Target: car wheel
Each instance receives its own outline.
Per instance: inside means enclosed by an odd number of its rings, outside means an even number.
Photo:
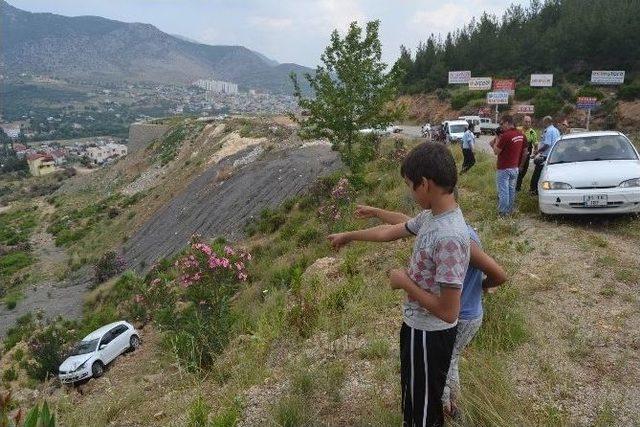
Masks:
[[[131,351],[134,351],[140,347],[141,342],[140,338],[136,335],[132,335],[130,339],[130,347],[129,347]]]
[[[99,361],[97,361],[93,363],[92,368],[92,375],[94,378],[98,378],[102,376],[104,372],[104,368],[103,364]]]

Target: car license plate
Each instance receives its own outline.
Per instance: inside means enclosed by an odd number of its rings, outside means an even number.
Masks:
[[[585,196],[584,197],[584,203],[585,207],[607,207],[608,197],[607,195],[587,195]]]

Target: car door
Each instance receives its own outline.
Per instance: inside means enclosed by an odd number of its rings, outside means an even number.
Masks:
[[[100,358],[105,365],[109,363],[115,357],[113,349],[114,349],[113,342],[113,332],[114,328],[105,333],[102,338],[100,342],[99,347]]]
[[[129,343],[128,344],[129,338],[127,333],[126,333],[128,329],[126,325],[118,325],[114,330],[114,340],[113,340],[115,355],[114,357],[116,357],[125,351],[128,347]]]

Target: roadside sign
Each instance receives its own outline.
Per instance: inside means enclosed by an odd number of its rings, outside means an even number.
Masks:
[[[597,98],[593,97],[578,97],[577,101],[576,106],[579,109],[586,110],[590,110],[596,107],[597,103]]]
[[[492,77],[471,77],[468,82],[469,86],[469,90],[490,90],[492,85]]]
[[[500,91],[498,92],[488,92],[487,95],[487,104],[492,105],[508,104],[509,98],[509,93]]]
[[[511,95],[515,94],[515,79],[494,79],[493,82],[493,92],[505,92]]]
[[[451,84],[468,84],[469,80],[471,77],[471,71],[449,71],[448,76],[448,83]]]
[[[530,87],[551,87],[553,84],[553,74],[531,74],[530,79]]]
[[[592,71],[591,79],[591,83],[603,85],[614,85],[623,84],[625,76],[625,71]]]
[[[521,104],[516,106],[516,113],[519,114],[533,114],[535,110],[534,105],[531,105]]]

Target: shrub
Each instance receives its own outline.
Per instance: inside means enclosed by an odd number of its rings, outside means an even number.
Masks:
[[[448,90],[443,88],[439,88],[435,90],[435,94],[436,96],[440,101],[444,101],[450,98],[450,94]]]
[[[343,177],[336,184],[331,191],[329,199],[325,204],[318,209],[318,214],[329,226],[329,230],[335,230],[338,222],[344,218],[350,217],[350,212],[353,208],[354,190],[348,179]]]
[[[157,266],[142,285],[138,282],[122,284],[130,295],[132,291],[136,292],[128,303],[129,309],[137,316],[144,315],[155,321],[166,333],[165,341],[181,361],[185,362],[187,368],[191,370],[212,365],[215,357],[226,346],[234,320],[230,308],[230,299],[235,293],[239,285],[247,280],[246,263],[252,259],[251,255],[244,251],[235,249],[220,242],[210,245],[201,241],[195,235],[188,249],[175,262],[170,271],[166,266]]]
[[[578,97],[594,97],[598,99],[598,100],[602,100],[604,98],[604,94],[598,89],[592,86],[584,86],[579,89],[575,92],[575,97],[573,97],[573,101],[576,101]]]
[[[524,101],[532,99],[535,95],[535,89],[529,86],[520,86],[515,89],[515,99],[518,101]]]
[[[540,118],[558,113],[563,106],[564,102],[557,92],[558,91],[548,89],[540,91],[533,100],[533,104],[535,108],[535,117]]]
[[[61,323],[56,322],[44,327],[44,328],[35,332],[31,337],[28,343],[28,350],[31,358],[26,365],[26,372],[31,378],[42,381],[50,377],[57,375],[59,366],[64,359],[64,354],[66,350],[65,345],[71,337],[66,325]]]
[[[618,90],[617,95],[619,99],[623,100],[630,101],[640,98],[640,83],[632,83],[627,85],[622,85]]]
[[[15,381],[18,377],[17,373],[14,367],[9,367],[3,372],[2,377],[3,381],[7,382]]]
[[[123,272],[126,267],[126,262],[122,256],[117,254],[115,251],[108,251],[99,259],[94,268],[95,273],[94,276],[94,283],[97,285]]]

